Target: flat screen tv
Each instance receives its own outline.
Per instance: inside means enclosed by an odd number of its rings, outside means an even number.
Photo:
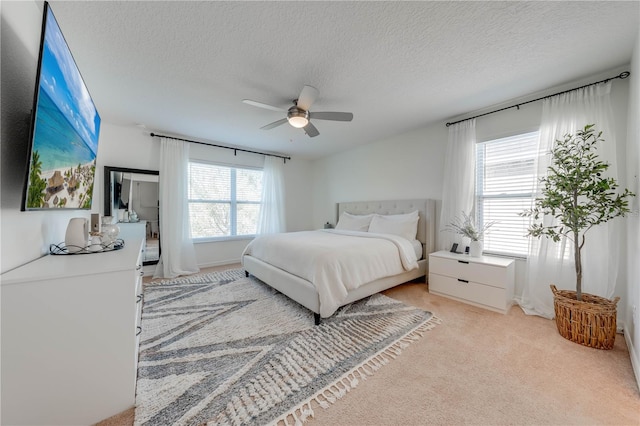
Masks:
[[[21,210],[60,209],[90,209],[92,202],[99,134],[101,120],[78,68],[49,5],[45,2],[33,108],[32,112],[28,164]]]

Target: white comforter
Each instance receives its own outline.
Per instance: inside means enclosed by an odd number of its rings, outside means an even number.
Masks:
[[[363,232],[331,230],[316,230],[258,236],[246,248],[242,256],[250,255],[308,281],[316,287],[319,295],[321,317],[329,317],[341,306],[349,291],[374,280],[394,275],[417,268],[418,264],[414,250],[410,242],[402,237],[388,234],[378,234]]]

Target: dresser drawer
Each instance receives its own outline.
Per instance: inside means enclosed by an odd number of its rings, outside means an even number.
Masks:
[[[490,286],[469,280],[467,283],[451,277],[430,272],[428,284],[430,293],[437,294],[485,307],[501,312],[505,312],[510,307],[511,303],[507,298],[504,289]]]
[[[430,256],[429,263],[429,269],[432,273],[457,279],[484,284],[495,287],[505,288],[507,284],[509,271],[505,268],[484,263],[478,263],[464,259],[450,259],[434,256]]]

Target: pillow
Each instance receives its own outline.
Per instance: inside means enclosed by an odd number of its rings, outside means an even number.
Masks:
[[[371,221],[368,232],[398,235],[410,241],[416,240],[418,220],[417,216],[413,218],[401,220],[397,218],[390,218],[387,216],[375,215]],[[393,215],[397,217],[401,215]]]
[[[419,212],[420,211],[416,210],[412,212],[405,214],[380,215],[378,215],[389,219],[405,221],[406,220],[412,220],[419,217]]]
[[[335,229],[340,230],[356,231],[367,232],[371,221],[374,216],[373,214],[361,215],[355,215],[345,212],[343,212],[340,217]]]

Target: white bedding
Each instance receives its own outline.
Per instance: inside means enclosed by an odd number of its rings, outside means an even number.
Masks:
[[[423,250],[423,246],[421,242],[418,240],[412,240],[411,243],[414,250],[415,256],[416,254],[416,259],[418,260],[422,259]]]
[[[412,243],[404,238],[388,234],[377,234],[366,232],[331,230],[316,230],[259,236],[246,247],[243,256],[250,255],[308,281],[316,287],[319,297],[321,317],[325,318],[330,316],[341,306],[349,291],[369,282],[382,278],[399,274],[405,271],[409,271],[418,267],[416,255]]]

